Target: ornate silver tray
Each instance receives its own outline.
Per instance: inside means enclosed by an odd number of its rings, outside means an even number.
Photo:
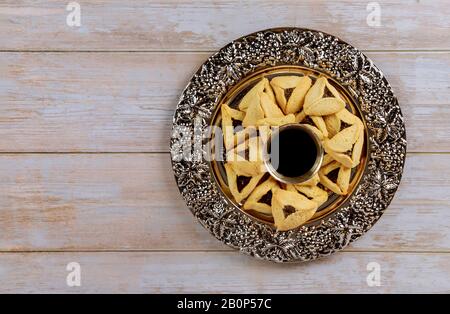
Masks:
[[[174,114],[172,135],[170,143],[172,164],[178,187],[188,206],[200,223],[222,242],[247,254],[263,259],[278,262],[310,261],[342,249],[358,238],[373,226],[390,203],[400,183],[406,154],[406,141],[405,126],[398,102],[382,72],[360,51],[332,35],[313,30],[294,28],[280,28],[261,31],[240,38],[225,46],[207,60],[194,75],[183,92]],[[231,90],[249,77],[263,71],[286,66],[297,67],[325,75],[333,80],[352,100],[365,124],[367,141],[364,165],[350,195],[332,210],[328,210],[310,222],[294,230],[278,232],[269,224],[245,213],[237,208],[223,192],[217,181],[212,163],[206,158],[204,141],[208,136],[218,106]]]

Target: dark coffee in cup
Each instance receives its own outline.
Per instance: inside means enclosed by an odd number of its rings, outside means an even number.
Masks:
[[[267,156],[266,165],[270,173],[278,180],[287,183],[298,183],[306,181],[316,174],[321,164],[323,156],[323,151],[319,140],[312,130],[304,125],[296,124],[285,125],[274,131],[270,140],[267,145],[266,150]]]

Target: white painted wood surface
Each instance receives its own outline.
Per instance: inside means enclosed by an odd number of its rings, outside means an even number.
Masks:
[[[381,27],[367,26],[367,1],[179,1],[80,1],[83,25],[78,29],[65,25],[65,3],[60,1],[6,1],[0,2],[0,283],[0,292],[368,292],[450,292],[450,135],[450,81],[449,77],[450,55],[450,5],[446,0],[411,1],[380,1]],[[408,155],[402,184],[390,207],[373,229],[343,252],[316,262],[302,265],[279,265],[258,261],[235,252],[215,240],[195,221],[179,195],[171,172],[168,151],[171,117],[181,90],[198,67],[215,49],[242,35],[272,26],[302,26],[330,32],[364,50],[385,73],[400,101],[407,125]],[[73,260],[82,265],[82,288],[69,288],[66,284],[66,265]],[[366,282],[368,262],[378,262],[381,267],[381,287],[369,287]]]
[[[5,92],[0,94],[0,137],[0,151],[9,152],[167,152],[173,111],[182,90],[191,76],[211,53],[123,53],[72,53],[0,53],[5,75],[0,81],[0,87]],[[398,95],[407,126],[408,150],[412,152],[450,152],[448,136],[450,129],[450,81],[449,76],[450,52],[435,53],[423,52],[371,52],[367,53],[384,72]]]
[[[303,27],[317,29],[334,34],[362,49],[367,50],[401,49],[418,50],[448,49],[448,36],[450,9],[446,0],[403,0],[399,1],[387,0],[376,1],[380,4],[381,19],[379,27],[372,27],[367,24],[367,17],[370,12],[367,7],[370,1],[352,0],[304,0],[300,1],[288,0],[228,0],[224,1],[196,0],[169,0],[149,1],[131,0],[127,1],[115,0],[79,1],[82,12],[81,28],[73,29],[65,24],[66,13],[65,8],[67,3],[56,0],[3,0],[0,9],[0,28],[2,32],[0,39],[0,48],[7,50],[62,50],[66,51],[81,50],[120,50],[124,51],[137,50],[178,50],[200,51],[217,49],[234,39],[249,33],[272,27],[289,26]]]
[[[280,265],[249,258],[235,252],[107,252],[87,253],[83,252],[47,253],[9,253],[3,255],[0,270],[2,281],[0,293],[16,292],[19,288],[21,292],[110,293],[251,293],[336,293],[336,291],[350,293],[409,293],[426,291],[432,293],[449,293],[448,278],[450,274],[448,267],[450,261],[449,254],[439,253],[410,253],[344,252],[307,264]],[[65,266],[74,260],[80,264],[82,277],[81,287],[67,287]],[[370,263],[377,263],[381,265],[380,286],[369,286],[366,281],[368,272],[366,266]],[[5,285],[5,283],[16,283],[12,286]]]
[[[56,250],[61,251],[96,250],[228,250],[196,222],[180,196],[171,171],[169,154],[13,154],[0,156],[0,171],[2,175],[0,201],[0,248],[5,251]],[[385,251],[450,252],[450,194],[450,178],[450,154],[409,154],[402,184],[390,207],[373,229],[348,249],[355,251]]]

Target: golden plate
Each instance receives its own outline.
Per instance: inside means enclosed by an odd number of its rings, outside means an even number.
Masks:
[[[219,102],[211,120],[211,126],[221,127],[221,106],[226,103],[231,107],[237,109],[240,99],[258,82],[264,77],[270,79],[276,76],[287,75],[297,75],[301,76],[306,75],[310,76],[313,80],[320,76],[325,76],[328,80],[339,92],[345,100],[348,110],[360,118],[364,125],[365,140],[362,154],[360,164],[352,170],[351,179],[347,195],[340,195],[330,192],[328,200],[320,207],[314,215],[307,223],[313,223],[322,219],[327,215],[332,213],[345,203],[358,185],[366,166],[368,145],[367,144],[367,127],[364,119],[361,114],[355,101],[346,91],[345,88],[328,76],[316,71],[300,66],[285,65],[271,67],[257,71],[240,81],[227,92]],[[273,227],[273,218],[256,211],[242,209],[243,204],[235,201],[228,187],[226,175],[223,161],[211,160],[211,168],[216,182],[227,199],[231,203],[239,210],[253,218],[261,222],[269,224]],[[215,155],[214,149],[210,154]],[[214,137],[215,133],[211,135]]]

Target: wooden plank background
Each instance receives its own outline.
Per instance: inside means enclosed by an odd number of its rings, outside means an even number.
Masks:
[[[116,0],[80,1],[82,27],[66,26],[66,3],[59,1],[7,1],[0,2],[0,180],[0,292],[374,292],[450,292],[450,129],[450,76],[450,4],[446,1],[380,1],[381,27],[369,27],[366,22],[368,1],[179,1],[122,1]],[[257,30],[282,25],[314,28],[335,34],[360,48],[383,70],[399,98],[407,126],[408,152],[403,181],[393,203],[373,229],[343,252],[316,262],[299,265],[279,265],[258,261],[233,251],[213,238],[195,221],[178,193],[171,171],[168,144],[172,114],[182,89],[196,69],[211,53],[233,39]],[[72,261],[80,263],[82,270],[82,287],[66,286],[66,264]],[[381,267],[381,287],[369,287],[366,282],[368,262],[378,262]]]

